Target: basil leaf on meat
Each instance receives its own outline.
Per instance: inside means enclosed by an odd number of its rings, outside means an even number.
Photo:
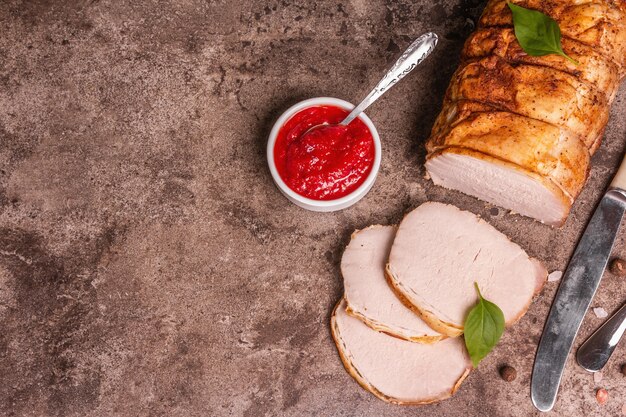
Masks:
[[[550,54],[558,54],[569,60],[577,65],[579,63],[567,55],[563,52],[561,44],[561,33],[557,22],[550,17],[538,11],[525,8],[511,3],[507,3],[512,12],[513,16],[514,29],[515,35],[523,50],[528,54],[532,56],[542,56]]]

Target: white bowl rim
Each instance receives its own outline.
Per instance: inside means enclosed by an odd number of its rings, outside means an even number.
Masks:
[[[303,109],[314,106],[321,105],[334,105],[345,109],[349,111],[356,107],[351,103],[341,99],[330,97],[315,97],[298,102],[286,110],[278,119],[275,123],[270,133],[266,151],[269,168],[274,181],[282,192],[290,198],[306,205],[328,209],[350,203],[354,204],[363,197],[362,192],[370,189],[377,176],[381,161],[381,144],[379,135],[371,119],[363,112],[358,116],[366,125],[372,135],[375,149],[374,161],[370,172],[364,182],[357,188],[350,193],[342,197],[331,200],[317,200],[304,197],[293,190],[283,181],[278,172],[275,164],[274,155],[274,148],[278,133],[280,129],[294,114]]]

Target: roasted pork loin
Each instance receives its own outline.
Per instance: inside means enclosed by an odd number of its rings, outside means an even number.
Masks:
[[[562,0],[513,0],[520,6],[542,11],[555,19],[561,27],[563,51],[578,61],[577,65],[558,55],[530,56],[523,51],[513,32],[511,11],[504,0],[490,0],[482,16],[478,29],[467,41],[464,47],[461,64],[453,77],[445,97],[442,111],[436,121],[426,146],[428,151],[426,168],[435,184],[463,192],[551,225],[562,225],[588,176],[590,158],[599,145],[608,119],[609,108],[621,80],[626,73],[626,0],[599,0],[574,2]]]

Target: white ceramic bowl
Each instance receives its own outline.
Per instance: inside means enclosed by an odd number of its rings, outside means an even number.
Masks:
[[[281,178],[276,167],[274,157],[274,148],[279,130],[292,116],[301,110],[312,106],[329,105],[340,107],[349,111],[353,109],[355,105],[343,100],[330,97],[319,97],[305,100],[294,105],[281,115],[272,128],[267,145],[267,158],[270,171],[274,181],[281,192],[293,203],[307,210],[322,212],[328,212],[344,209],[354,204],[366,195],[373,185],[379,170],[381,159],[381,147],[379,135],[372,121],[363,112],[358,116],[366,125],[372,134],[375,150],[375,154],[372,168],[368,176],[360,186],[348,195],[332,200],[316,200],[305,197],[292,190]]]

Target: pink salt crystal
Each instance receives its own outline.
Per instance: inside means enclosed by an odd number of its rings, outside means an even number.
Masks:
[[[564,272],[556,270],[558,271],[553,271],[553,272],[549,274],[547,280],[550,282],[554,282],[559,281],[562,277],[563,273]]]
[[[599,383],[602,380],[603,376],[602,372],[595,372],[593,375],[593,379],[595,383]]]
[[[595,315],[599,318],[605,318],[609,315],[608,314],[604,308],[600,307],[592,308]]]

